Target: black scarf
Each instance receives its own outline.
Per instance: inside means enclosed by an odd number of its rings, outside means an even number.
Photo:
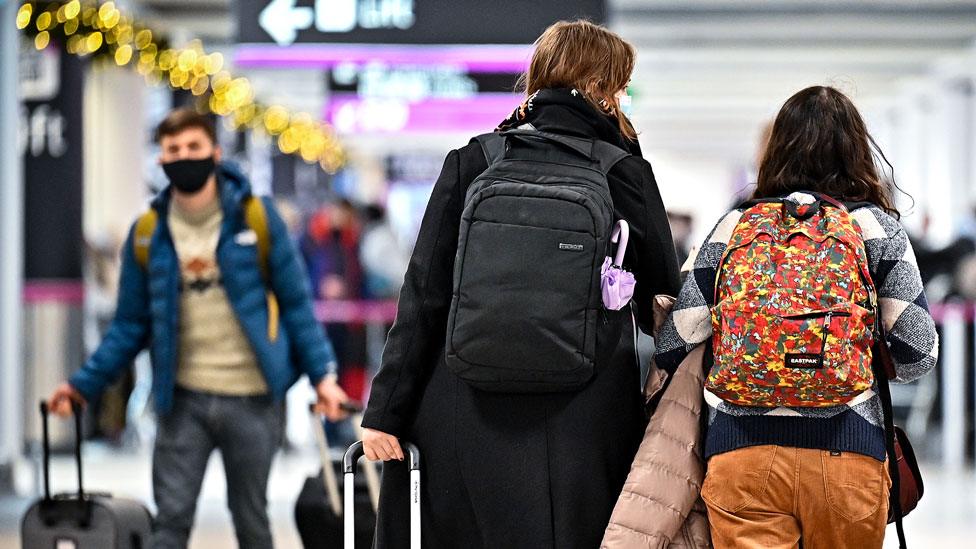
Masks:
[[[575,89],[554,88],[541,90],[530,96],[509,115],[498,127],[495,131],[502,131],[515,128],[528,124],[537,130],[580,137],[601,139],[638,156],[642,156],[639,144],[626,138],[620,131],[616,118],[598,110]]]

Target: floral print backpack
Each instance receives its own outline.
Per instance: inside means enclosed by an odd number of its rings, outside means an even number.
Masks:
[[[859,228],[845,207],[827,196],[796,192],[785,199],[771,199],[749,203],[737,225],[717,271],[715,306],[712,310],[714,363],[706,381],[706,389],[730,404],[757,407],[827,407],[845,404],[872,386],[872,347],[876,312],[876,296],[868,268],[868,260]]]

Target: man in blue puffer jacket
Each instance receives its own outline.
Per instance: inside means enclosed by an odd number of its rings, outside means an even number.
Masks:
[[[98,398],[146,345],[151,350],[155,405],[160,417],[153,459],[153,488],[158,510],[153,548],[186,548],[207,463],[214,448],[221,452],[227,478],[228,500],[240,548],[272,548],[266,493],[270,467],[281,436],[284,393],[304,373],[316,388],[319,410],[335,420],[341,416],[340,405],[347,398],[336,382],[336,356],[313,313],[308,281],[283,222],[269,199],[259,198],[260,228],[254,226],[251,214],[255,204],[246,178],[234,167],[222,162],[212,122],[192,110],[177,110],[170,113],[157,129],[161,164],[171,184],[152,202],[151,211],[134,223],[124,247],[116,315],[100,346],[82,368],[52,394],[50,405],[57,414],[69,415],[72,401],[81,404]]]

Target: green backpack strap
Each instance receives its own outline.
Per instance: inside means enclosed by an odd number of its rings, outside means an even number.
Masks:
[[[133,250],[137,264],[145,271],[148,267],[150,246],[152,238],[156,228],[158,220],[158,213],[154,208],[150,208],[140,216],[136,222],[133,243]]]
[[[270,239],[267,219],[267,215],[263,201],[259,197],[253,196],[249,196],[244,203],[244,211],[246,224],[255,232],[256,238],[256,243],[259,266],[263,278],[268,281],[270,275],[269,268]]]

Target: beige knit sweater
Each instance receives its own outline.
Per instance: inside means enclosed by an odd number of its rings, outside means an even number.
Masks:
[[[250,344],[233,310],[221,281],[221,274],[216,259],[216,250],[223,217],[219,202],[215,201],[209,208],[199,212],[182,211],[174,201],[168,217],[169,226],[181,267],[179,346],[179,364],[177,370],[177,384],[187,389],[216,394],[240,396],[264,394],[268,389]]]

